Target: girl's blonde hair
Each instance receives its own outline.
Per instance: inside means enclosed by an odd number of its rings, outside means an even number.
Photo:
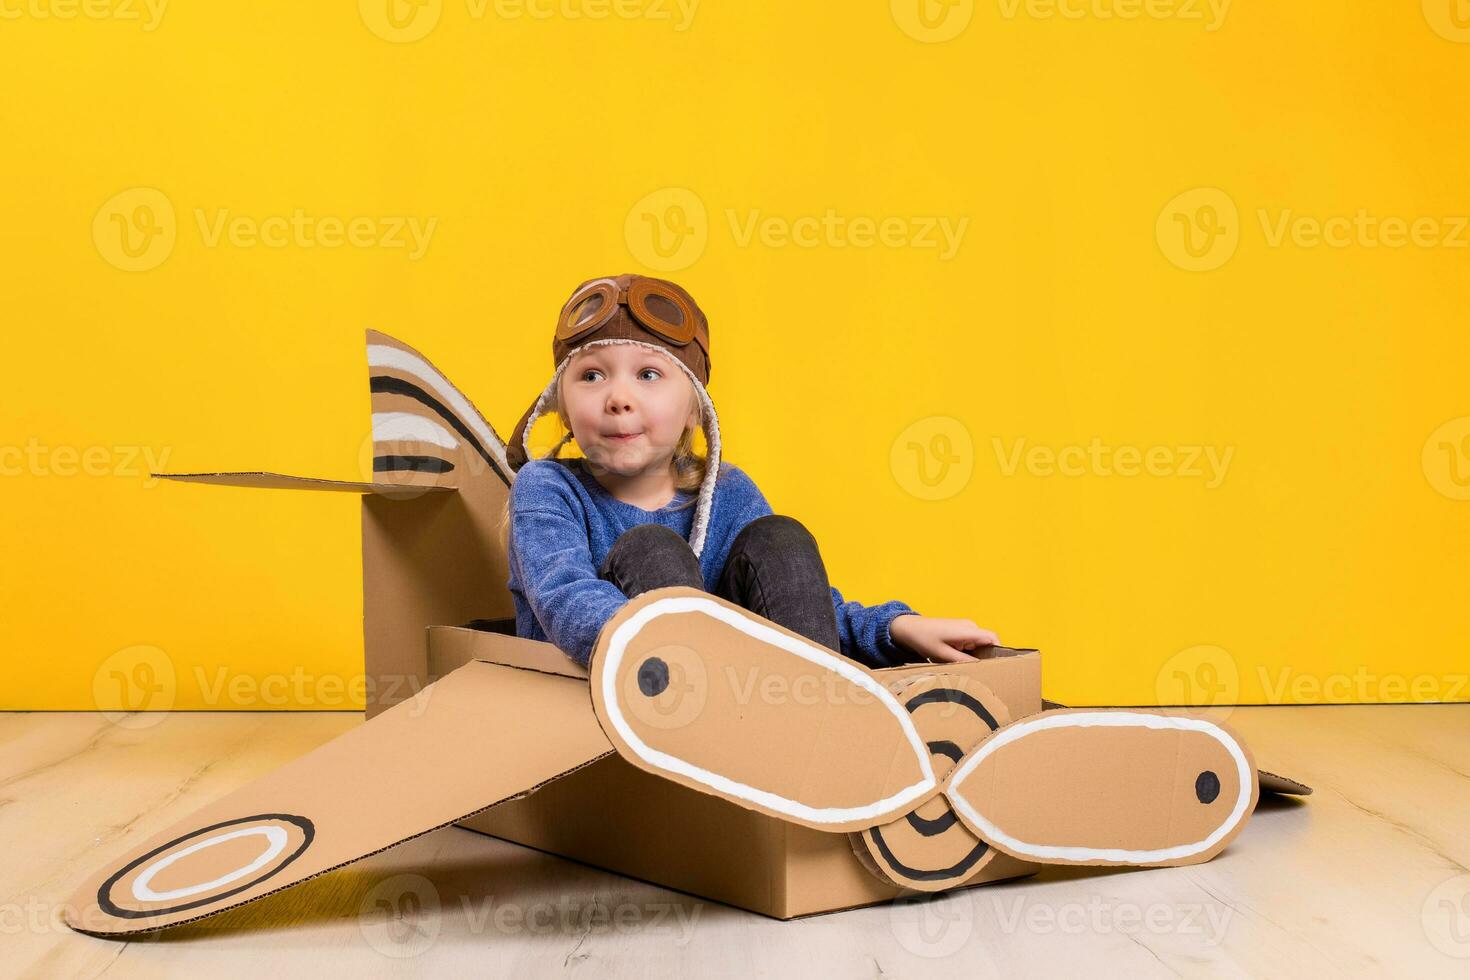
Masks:
[[[694,443],[695,432],[703,431],[705,416],[703,400],[693,391],[693,422],[686,427],[677,443],[671,460],[676,490],[692,494],[689,500],[672,509],[681,511],[698,503],[698,494],[708,471],[708,457],[696,450]],[[565,434],[544,459],[559,459],[561,451],[573,438],[560,382],[556,390],[556,414]],[[507,493],[505,506],[502,511],[499,528],[501,550],[508,550],[510,507],[510,494]]]

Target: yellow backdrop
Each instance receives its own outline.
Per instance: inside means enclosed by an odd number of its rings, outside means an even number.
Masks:
[[[710,313],[726,454],[819,537],[835,586],[866,603],[901,597],[928,615],[970,618],[1044,654],[1046,694],[1073,704],[1464,700],[1470,501],[1470,334],[1466,328],[1470,26],[1450,0],[1411,4],[1234,4],[1221,0],[872,0],[863,4],[705,3],[689,0],[386,0],[341,3],[0,0],[6,369],[1,450],[3,708],[349,708],[361,703],[358,511],[354,498],[157,483],[147,472],[253,468],[354,479],[368,430],[362,329],[401,335],[442,366],[504,434],[549,376],[553,316],[571,285],[590,275],[643,270],[684,282]]]

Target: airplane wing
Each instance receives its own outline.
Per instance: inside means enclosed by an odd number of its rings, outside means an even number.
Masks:
[[[613,751],[588,706],[585,683],[577,679],[476,661],[463,666],[364,724],[203,808],[118,857],[81,886],[68,905],[67,922],[73,929],[96,936],[121,937],[187,923],[255,900],[529,792]],[[485,751],[466,755],[463,746],[485,746]]]

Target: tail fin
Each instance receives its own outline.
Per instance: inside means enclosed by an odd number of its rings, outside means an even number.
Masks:
[[[369,696],[369,717],[405,695],[393,680],[426,678],[425,626],[514,616],[506,544],[500,530],[514,473],[506,463],[505,444],[472,403],[420,353],[393,337],[369,329],[367,337],[373,428],[374,482],[426,488],[455,487],[455,493],[421,493],[410,499],[392,499],[384,495],[369,495],[363,499],[363,570],[366,673],[384,684]]]
[[[453,486],[463,488],[477,479],[492,475],[508,487],[514,475],[506,460],[506,446],[474,405],[445,376],[413,348],[379,331],[367,330],[367,343],[372,413],[374,480],[420,486]]]
[[[506,463],[506,445],[476,408],[438,369],[411,347],[383,333],[370,330],[366,334],[372,409],[372,478],[367,481],[324,479],[260,471],[160,474],[156,477],[197,483],[361,493],[363,607],[368,713],[370,717],[407,696],[405,689],[428,681],[425,627],[481,619],[506,619],[516,615],[509,584],[507,541],[502,533],[514,471]]]

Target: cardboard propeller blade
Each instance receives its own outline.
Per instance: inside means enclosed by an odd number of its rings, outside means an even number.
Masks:
[[[951,772],[943,791],[966,826],[993,847],[1024,860],[1060,864],[1157,866],[1193,864],[1209,860],[1240,832],[1253,810],[1260,790],[1252,755],[1240,739],[1224,726],[1198,718],[1128,710],[1069,709],[1043,712],[1003,727],[974,750]]]
[[[959,821],[948,800],[940,794],[895,820],[852,834],[860,860],[883,880],[914,890],[939,891],[955,887],[974,877],[992,861],[997,853]],[[1004,703],[980,681],[960,674],[924,674],[893,689],[913,720],[931,755],[931,760],[941,781],[972,749],[1011,719]]]
[[[75,930],[99,936],[125,936],[190,922],[252,901],[530,791],[612,752],[587,705],[585,686],[581,680],[473,661],[355,729],[205,807],[143,843],[88,880],[70,901],[66,921]],[[485,746],[483,754],[455,751],[466,746]]]
[[[591,662],[590,678],[595,711],[610,741],[627,761],[657,775],[788,821],[832,832],[858,830],[893,819],[935,795],[938,787],[928,750],[905,709],[888,689],[862,666],[742,607],[695,588],[674,587],[647,591],[624,605],[602,628]]]

